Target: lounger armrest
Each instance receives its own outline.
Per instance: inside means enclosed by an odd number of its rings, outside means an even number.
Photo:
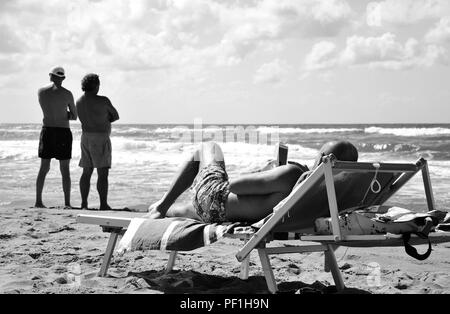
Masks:
[[[78,215],[76,219],[77,224],[78,223],[96,225],[103,227],[115,228],[119,228],[126,229],[129,225],[130,224],[132,219],[130,218],[126,218],[106,216],[83,215]]]
[[[422,165],[401,163],[379,163],[379,168],[374,168],[374,163],[362,162],[349,162],[337,161],[333,163],[333,170],[345,171],[360,172],[379,172],[377,173],[386,172],[416,172],[421,169]]]

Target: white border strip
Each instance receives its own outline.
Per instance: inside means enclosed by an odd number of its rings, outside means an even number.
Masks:
[[[125,253],[129,251],[131,251],[131,247],[132,241],[137,231],[142,224],[142,223],[146,221],[148,219],[139,218],[136,218],[132,219],[127,229],[127,230],[119,243],[118,247],[116,251],[119,255],[123,255]]]
[[[211,225],[207,224],[209,225],[206,225],[203,231],[204,246],[210,245],[211,244],[210,237],[210,233]]]
[[[166,246],[167,248],[168,241],[172,233],[175,228],[180,222],[181,221],[175,221],[171,223],[164,233],[161,240],[160,250],[162,251],[166,251]]]

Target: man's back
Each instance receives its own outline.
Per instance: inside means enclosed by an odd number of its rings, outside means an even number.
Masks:
[[[112,105],[110,101],[107,97],[102,96],[85,94],[77,102],[77,109],[79,118],[82,124],[82,128],[83,132],[96,133],[111,133],[111,123],[119,119],[118,114],[116,110]]]
[[[46,177],[50,169],[51,161],[54,158],[60,161],[60,169],[62,177],[65,205],[67,208],[71,208],[70,197],[71,189],[70,166],[70,161],[72,157],[72,152],[73,136],[70,127],[69,120],[77,120],[77,114],[72,93],[61,85],[66,78],[64,68],[60,67],[55,67],[49,73],[49,78],[52,84],[38,90],[38,98],[43,114],[43,125],[39,139],[39,144],[38,155],[41,160],[41,164],[38,176],[36,182],[36,200],[35,207],[41,208],[45,207],[42,201],[42,195]]]
[[[74,102],[73,96],[71,92],[63,87],[57,87],[53,85],[41,88],[38,92],[39,102],[43,112],[44,117],[43,122],[44,127],[52,127],[69,128],[69,118],[68,107],[73,106]]]

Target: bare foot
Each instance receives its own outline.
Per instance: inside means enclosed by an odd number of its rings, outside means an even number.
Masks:
[[[100,207],[99,210],[102,211],[110,211],[113,209],[108,205],[104,205]]]
[[[48,208],[41,202],[35,202],[37,203],[33,206],[36,208]]]

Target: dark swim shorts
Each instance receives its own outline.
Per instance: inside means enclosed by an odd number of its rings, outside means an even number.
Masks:
[[[209,165],[200,170],[192,186],[193,195],[192,202],[197,213],[205,223],[221,223],[226,222],[225,204],[229,194],[229,185],[228,176],[225,169],[225,164],[222,162],[218,162]]]
[[[68,160],[72,158],[72,145],[73,139],[71,130],[69,128],[43,127],[41,131],[40,137],[39,148],[39,158],[46,159]]]

